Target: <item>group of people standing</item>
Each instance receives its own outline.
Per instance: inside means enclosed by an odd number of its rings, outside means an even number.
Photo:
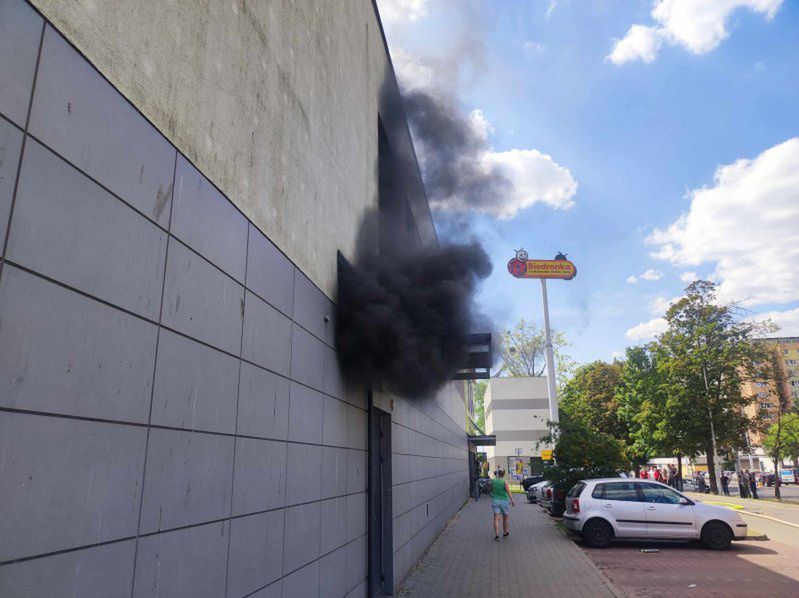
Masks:
[[[678,490],[682,490],[682,478],[675,464],[668,467],[649,466],[648,468],[642,468],[639,474],[640,479],[648,479],[666,484]]]

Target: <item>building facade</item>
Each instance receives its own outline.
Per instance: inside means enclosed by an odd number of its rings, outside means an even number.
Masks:
[[[392,591],[469,494],[469,463],[463,383],[451,383],[435,396],[413,401],[347,384],[339,373],[334,339],[337,257],[392,250],[380,230],[400,222],[410,248],[435,245],[437,240],[376,8],[372,2],[173,2],[164,0],[88,3],[0,0],[0,323],[0,596],[231,596],[363,596]]]
[[[522,476],[539,473],[543,468],[540,451],[549,447],[539,443],[540,439],[548,434],[547,422],[550,417],[546,376],[539,377],[504,377],[491,379],[488,384],[484,400],[486,434],[496,436],[496,444],[485,448],[490,470],[494,471],[497,467],[503,467],[511,476]],[[516,463],[519,458],[522,462],[522,472],[517,472]]]
[[[762,447],[766,427],[774,421],[781,406],[784,412],[791,409],[799,402],[799,338],[794,337],[763,339],[773,348],[777,366],[781,373],[778,380],[768,380],[746,381],[743,386],[744,395],[755,398],[745,410],[746,416],[761,423],[760,429],[751,432],[747,437],[748,449],[740,454],[739,461],[742,467],[758,471],[773,471],[775,466]]]

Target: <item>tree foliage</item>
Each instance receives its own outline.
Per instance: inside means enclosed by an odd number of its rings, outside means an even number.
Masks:
[[[743,447],[745,433],[752,426],[743,409],[753,398],[742,394],[742,383],[758,376],[757,368],[765,358],[762,347],[751,339],[761,329],[760,325],[744,319],[735,305],[717,303],[716,284],[706,281],[695,281],[686,288],[686,295],[671,306],[666,313],[668,328],[660,337],[657,344],[658,368],[665,378],[666,408],[663,413],[666,428],[680,433],[679,444],[685,454],[693,456],[703,451],[707,456],[712,492],[718,493],[715,457],[721,448],[733,450]]]
[[[626,422],[620,417],[618,400],[616,390],[622,378],[623,364],[619,362],[608,363],[601,361],[594,362],[578,367],[571,378],[565,383],[560,394],[560,409],[570,421],[607,433],[616,438],[623,441],[628,438],[628,428]]]
[[[584,479],[607,477],[615,477],[626,468],[626,461],[623,455],[623,447],[620,441],[609,434],[565,416],[558,424],[550,422],[550,434],[540,441],[554,446],[553,455],[557,466],[544,469],[544,477],[551,482],[556,489],[566,492],[579,480]]]
[[[546,367],[545,352],[545,334],[543,328],[533,321],[529,323],[522,318],[513,329],[506,329],[499,334],[497,345],[497,351],[502,361],[502,365],[497,375],[513,377],[526,377],[541,376],[544,372]],[[574,367],[574,363],[565,351],[569,344],[562,332],[558,331],[552,331],[552,341],[557,379],[565,379]]]
[[[799,455],[799,414],[792,412],[784,414],[779,422],[776,422],[770,426],[764,440],[763,444],[768,454],[773,455],[779,448],[779,455],[778,459],[789,457],[793,458]],[[778,463],[775,463],[775,467],[778,467]]]

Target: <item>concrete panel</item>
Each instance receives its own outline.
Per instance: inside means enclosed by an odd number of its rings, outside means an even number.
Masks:
[[[231,523],[231,531],[228,572],[227,597],[236,598],[244,596],[275,581],[281,576],[284,538],[284,510],[279,510],[266,513],[233,519]],[[278,597],[280,594],[280,584],[276,584]],[[264,596],[271,595],[265,591]]]
[[[347,449],[347,493],[354,493],[366,491],[367,481],[367,452],[359,450]]]
[[[146,432],[145,428],[4,412],[0,414],[0,477],[3,481],[3,490],[0,494],[0,539],[0,561],[26,557],[135,535],[136,531]]]
[[[319,500],[321,495],[322,447],[311,445],[289,443],[288,447],[286,481],[286,504],[290,505]]]
[[[353,588],[366,578],[367,570],[367,537],[362,535],[359,539],[355,540],[347,545],[346,572],[346,584],[348,588]]]
[[[325,554],[346,544],[347,540],[347,497],[343,496],[338,498],[323,501],[320,503],[321,513],[321,538],[320,553]]]
[[[140,527],[141,533],[148,533],[227,517],[230,511],[231,479],[233,468],[234,438],[228,437],[183,431],[152,429],[150,433]]]
[[[367,584],[366,579],[360,583],[352,590],[346,595],[346,598],[367,598]],[[395,580],[397,577],[396,570],[395,572]]]
[[[175,192],[170,231],[176,236],[202,255],[243,284],[245,275],[248,223],[242,214],[202,175],[183,156],[179,156],[175,178]]]
[[[21,149],[23,133],[4,120],[0,119],[0,238],[4,241],[12,199]],[[13,3],[4,2],[0,7],[0,16],[5,9]],[[4,40],[0,39],[0,62],[2,58],[3,52],[2,45]],[[5,25],[0,22],[0,29]]]
[[[150,218],[163,226],[168,226],[176,150],[84,59],[49,25],[45,33],[34,101],[32,106],[29,130],[32,134]]]
[[[242,438],[236,438],[236,447],[232,515],[240,515],[280,507],[286,505],[286,458],[287,448],[285,442]]]
[[[226,561],[228,545],[229,522],[225,521],[139,538],[133,596],[155,598],[163,595],[172,598],[194,598],[200,596],[223,596],[225,591]]]
[[[347,445],[348,425],[348,405],[340,400],[328,396],[324,396],[323,433],[323,443],[327,445],[339,446],[342,447]]]
[[[247,272],[247,287],[289,317],[293,315],[294,265],[267,239],[265,235],[254,226],[250,224]]]
[[[282,598],[282,587],[283,583],[282,580],[279,580],[267,587],[263,588],[256,592],[248,596],[247,598]]]
[[[241,363],[241,377],[239,385],[238,418],[237,431],[239,435],[258,436],[267,438],[284,440],[288,437],[289,392],[290,383],[288,379],[246,363]]]
[[[282,579],[283,591],[283,596],[289,596],[292,598],[318,598],[319,594],[320,578],[319,560],[318,560]]]
[[[325,345],[318,339],[294,323],[292,332],[291,351],[291,378],[321,391],[324,385],[324,355]]]
[[[367,450],[368,417],[366,412],[356,407],[349,405],[347,413],[347,447]]]
[[[351,541],[367,533],[367,512],[366,493],[360,493],[356,494],[351,494],[347,496],[347,541]]]
[[[333,306],[327,297],[299,270],[295,270],[294,295],[294,320],[321,340],[327,339],[327,328],[332,326]]]
[[[49,598],[55,596],[71,596],[89,598],[129,598],[133,573],[135,546],[135,539],[21,562],[0,567],[0,596],[7,598],[23,597],[30,598]]]
[[[152,424],[186,429],[228,433],[235,433],[239,366],[239,360],[201,344],[164,329],[160,334],[151,419]]]
[[[21,127],[25,126],[33,83],[43,20],[24,0],[4,0],[0,5],[0,82],[0,112]]]
[[[346,548],[341,548],[325,556],[320,559],[320,598],[340,598],[345,595],[346,589]]]
[[[240,353],[244,292],[243,288],[203,259],[179,243],[171,242],[168,254],[162,323],[185,334],[236,355]]]
[[[7,252],[8,258],[31,269],[111,303],[153,320],[158,320],[168,235],[35,141],[29,140],[25,151]]]
[[[323,436],[323,394],[292,381],[290,388],[290,403],[288,439],[297,442],[321,443]]]
[[[335,351],[329,347],[325,347],[324,366],[324,378],[323,389],[326,394],[333,396],[342,400],[347,400],[347,392],[346,385],[339,367]]]
[[[242,348],[242,358],[260,365],[284,376],[288,376],[291,362],[291,321],[285,316],[265,302],[248,291],[244,319],[244,336]]]
[[[342,496],[347,493],[348,461],[348,453],[347,449],[328,447],[322,447],[322,498],[326,498]]]
[[[284,575],[301,567],[306,564],[319,558],[320,554],[320,536],[321,522],[320,515],[321,511],[319,502],[289,508],[286,512],[286,530],[290,531],[285,535],[284,542],[283,571]]]
[[[6,264],[0,286],[0,312],[3,316],[3,325],[0,329],[0,406],[97,418],[146,423],[148,415],[157,331],[155,326],[17,269]]]

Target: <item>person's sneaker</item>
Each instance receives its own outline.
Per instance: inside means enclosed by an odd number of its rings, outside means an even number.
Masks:
[[[495,536],[495,541],[499,542],[500,539],[499,536]]]
[[[503,535],[503,537],[507,537],[509,536],[509,532],[505,532]]]

